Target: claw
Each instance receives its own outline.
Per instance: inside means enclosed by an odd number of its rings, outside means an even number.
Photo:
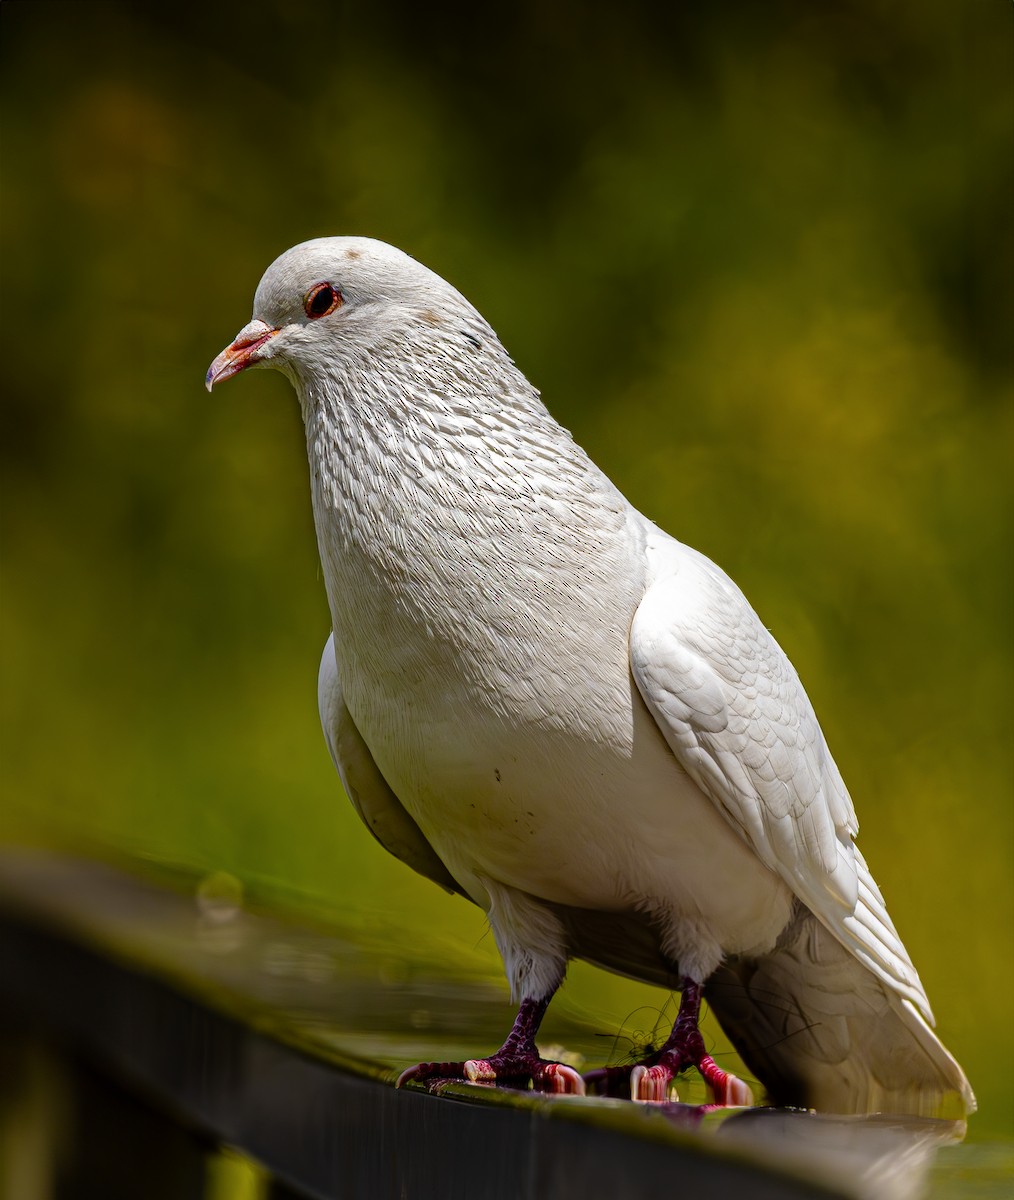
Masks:
[[[704,1055],[696,1065],[714,1099],[716,1105],[724,1107],[750,1107],[754,1103],[751,1090],[744,1082],[734,1075],[721,1069],[710,1056]]]
[[[754,1103],[752,1091],[746,1083],[734,1075],[726,1072],[724,1081],[720,1083],[708,1083],[714,1097],[715,1104],[724,1107],[751,1107]]]
[[[497,1078],[496,1071],[488,1059],[482,1060],[467,1060],[462,1065],[462,1072],[463,1078],[470,1082],[476,1083],[485,1082],[495,1082]]]
[[[647,1066],[639,1064],[633,1068],[630,1074],[630,1092],[632,1100],[645,1103],[663,1103],[671,1099],[679,1099],[674,1090],[670,1093],[670,1086],[673,1080],[673,1073],[663,1065]]]
[[[538,1090],[551,1094],[562,1095],[578,1095],[582,1096],[586,1094],[585,1082],[582,1076],[573,1068],[561,1063],[547,1063],[533,1081]]]
[[[456,1074],[460,1076],[461,1064],[429,1062],[431,1063],[418,1063],[404,1070],[398,1077],[395,1083],[395,1088],[400,1089],[408,1083],[414,1081],[424,1082],[444,1078],[453,1078]]]

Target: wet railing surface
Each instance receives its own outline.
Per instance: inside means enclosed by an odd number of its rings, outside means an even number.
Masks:
[[[830,1117],[765,1109],[711,1115],[686,1105],[644,1106],[593,1098],[555,1098],[456,1083],[437,1094],[392,1087],[399,1064],[460,1056],[498,1042],[507,1018],[503,995],[484,980],[449,977],[445,966],[406,962],[364,931],[336,931],[245,910],[221,879],[184,893],[101,864],[12,850],[0,854],[0,1184],[14,1200],[140,1197],[221,1200],[310,1197],[627,1197],[684,1192],[700,1197],[901,1197],[966,1194],[1003,1195],[997,1170],[970,1171],[961,1123]],[[552,1034],[570,1048],[589,1048],[594,1030],[558,1019]]]

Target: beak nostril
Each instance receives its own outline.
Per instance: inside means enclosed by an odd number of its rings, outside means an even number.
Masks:
[[[263,333],[261,334],[252,334],[245,337],[241,336],[236,339],[232,345],[232,350],[244,350],[250,348],[254,348],[264,343],[273,334],[269,333]]]
[[[265,323],[257,321],[246,327],[226,349],[212,362],[205,379],[207,390],[211,391],[215,384],[231,377],[247,367],[254,365],[259,361],[258,350],[279,333],[279,329],[269,327]]]

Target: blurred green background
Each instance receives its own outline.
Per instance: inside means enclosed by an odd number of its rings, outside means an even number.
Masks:
[[[745,590],[801,671],[861,814],[863,847],[927,986],[943,1037],[966,1067],[981,1101],[973,1137],[1011,1133],[1014,1054],[1011,529],[1012,7],[1004,0],[865,0],[674,6],[537,4],[445,14],[424,5],[212,4],[200,6],[24,3],[2,4],[3,509],[2,586],[2,840],[66,844],[236,874],[253,887],[324,912],[385,911],[426,940],[434,930],[500,971],[480,913],[414,876],[374,845],[341,795],[317,725],[314,680],[328,622],[313,533],[298,405],[282,377],[258,372],[207,396],[205,368],[248,318],[254,288],[267,263],[292,243],[325,233],[365,233],[400,245],[456,284],[484,312],[551,407],[640,509],[723,565]],[[608,1028],[662,994],[579,967],[568,994]]]

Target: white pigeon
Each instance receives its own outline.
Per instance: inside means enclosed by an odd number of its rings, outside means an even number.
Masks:
[[[418,1065],[401,1078],[525,1079],[546,1090],[581,1091],[585,1083],[572,1069],[540,1059],[533,1038],[571,957],[682,991],[679,1017],[667,1043],[636,1066],[593,1073],[594,1085],[646,1100],[665,1098],[677,1073],[695,1065],[720,1104],[750,1103],[749,1089],[708,1057],[697,1025],[702,995],[773,1102],[832,1111],[954,1115],[975,1109],[964,1072],[933,1033],[928,999],[855,840],[854,808],[796,672],[736,585],[706,557],[670,537],[637,511],[553,418],[482,316],[448,283],[397,249],[369,238],[339,237],[305,241],[274,261],[257,287],[252,318],[207,372],[207,388],[253,365],[282,370],[298,394],[305,426],[315,524],[333,626],[320,666],[319,703],[324,732],[346,791],[362,820],[385,848],[420,873],[472,900],[487,913],[520,1012],[504,1047],[487,1059]]]

